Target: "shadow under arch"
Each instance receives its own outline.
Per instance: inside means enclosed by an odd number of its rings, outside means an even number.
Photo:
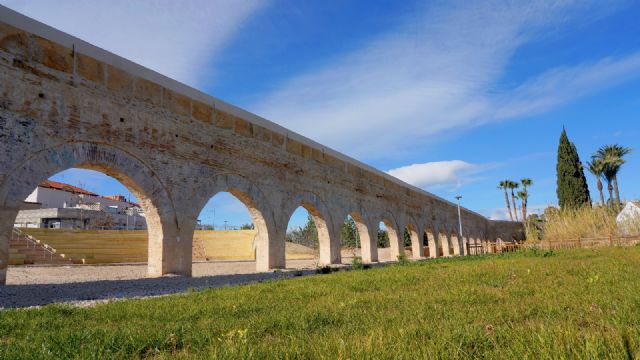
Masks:
[[[434,229],[433,225],[426,225],[423,232],[427,239],[427,245],[429,252],[428,257],[431,258],[435,258],[439,257],[437,242],[437,241],[434,235]]]
[[[383,211],[378,217],[385,227],[389,237],[390,253],[390,257],[392,261],[398,260],[400,255],[400,254],[404,254],[404,250],[403,239],[400,238],[399,233],[399,226],[394,215],[389,211]]]
[[[118,180],[131,191],[138,200],[145,214],[148,230],[148,275],[158,276],[168,273],[174,273],[191,276],[191,267],[185,266],[187,261],[181,251],[176,253],[180,239],[180,229],[173,204],[164,186],[149,166],[133,155],[110,145],[82,142],[65,144],[39,151],[24,161],[20,166],[11,170],[0,186],[0,284],[5,283],[8,254],[8,246],[15,218],[24,200],[40,183],[56,173],[72,168],[81,168],[99,171]]]
[[[290,219],[296,209],[301,206],[308,211],[314,222],[318,235],[319,257],[319,263],[322,265],[337,264],[341,262],[339,239],[333,239],[331,236],[330,226],[334,223],[331,217],[331,213],[328,207],[322,198],[318,195],[309,191],[303,191],[298,193],[289,201],[284,213],[286,216],[286,220]],[[286,224],[289,221],[282,221]]]
[[[362,208],[359,210],[349,210],[344,216],[346,219],[349,215],[355,223],[361,249],[360,254],[363,262],[368,263],[378,262],[377,239],[377,232],[375,235],[371,230],[369,224],[369,219]]]
[[[407,219],[407,223],[405,229],[408,232],[411,243],[412,255],[412,259],[423,259],[423,254],[422,237],[419,236],[419,232],[417,222],[414,218],[410,217]]]
[[[256,270],[265,271],[272,268],[281,267],[273,253],[273,242],[269,240],[274,237],[273,231],[274,227],[274,215],[270,204],[266,196],[254,182],[244,176],[234,173],[220,173],[213,176],[212,181],[207,181],[200,197],[194,207],[195,215],[199,214],[210,199],[220,192],[228,192],[245,205],[248,210],[256,231],[256,236],[254,241],[254,245],[256,252]]]

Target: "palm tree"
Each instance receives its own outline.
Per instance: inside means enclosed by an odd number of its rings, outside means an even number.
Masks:
[[[613,196],[613,184],[612,186],[613,178],[613,172],[611,167],[607,166],[605,166],[603,174],[603,176],[608,185],[609,199],[610,206],[613,207],[615,203],[615,200]]]
[[[517,221],[519,221],[518,216],[516,204],[515,199],[514,189],[517,189],[519,186],[519,184],[513,181],[509,180],[508,181],[508,187],[511,191],[511,196],[513,204],[514,212],[516,220]]]
[[[617,144],[607,145],[603,146],[596,152],[595,156],[604,161],[612,178],[613,186],[615,190],[616,198],[616,202],[619,207],[621,204],[617,179],[617,174],[625,161],[623,157],[631,152],[631,149]]]
[[[516,197],[521,200],[522,204],[521,210],[522,210],[523,223],[526,223],[527,202],[528,198],[528,194],[526,190],[522,190],[522,191],[517,192]]]
[[[594,155],[591,162],[587,162],[587,166],[589,171],[596,177],[597,183],[597,187],[600,195],[600,199],[602,206],[605,206],[605,202],[604,198],[603,189],[602,179],[604,178],[605,166],[606,165],[603,160],[598,158]]]
[[[532,185],[533,181],[529,178],[522,178],[521,181],[522,186],[523,190],[522,191],[518,193],[518,197],[522,200],[522,205],[523,221],[526,221],[527,216],[528,196],[529,198],[528,191],[528,187]],[[522,193],[522,196],[519,195]]]
[[[500,189],[504,191],[505,199],[507,207],[511,221],[513,221],[513,217],[507,191],[508,187],[509,180],[503,180],[499,182],[498,190],[499,189]]]

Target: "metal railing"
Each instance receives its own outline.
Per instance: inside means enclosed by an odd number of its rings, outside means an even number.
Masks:
[[[60,256],[56,253],[56,249],[52,247],[47,244],[41,242],[37,239],[30,235],[23,232],[17,228],[13,228],[12,238],[19,241],[23,241],[27,244],[27,248],[32,248],[34,249],[41,248],[43,252],[43,256],[46,260],[47,255],[49,256],[49,260],[52,262],[55,255],[56,257]]]

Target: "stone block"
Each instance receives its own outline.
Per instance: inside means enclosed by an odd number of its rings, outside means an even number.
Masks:
[[[253,134],[254,138],[267,143],[271,141],[271,131],[261,126],[254,124],[253,127]]]
[[[27,61],[30,57],[30,36],[26,33],[4,23],[0,23],[0,49],[1,49],[25,61]]]
[[[193,118],[208,124],[211,124],[212,122],[213,107],[207,104],[198,101],[192,100],[192,116]]]
[[[274,146],[278,147],[282,147],[285,139],[283,135],[277,132],[272,132],[271,135],[271,142]]]
[[[252,137],[253,135],[252,124],[240,118],[236,117],[235,118],[234,125],[234,129],[235,133],[248,137]]]
[[[134,96],[138,99],[149,103],[155,105],[160,106],[162,103],[162,94],[163,90],[160,85],[145,79],[137,78],[135,82],[135,87]]]
[[[49,68],[67,73],[73,73],[73,61],[72,50],[38,36],[34,36],[32,51],[32,60],[37,62]]]
[[[294,139],[289,138],[288,137],[286,146],[287,152],[288,152],[292,154],[302,156],[302,144]]]
[[[224,129],[233,129],[234,123],[234,121],[233,117],[229,114],[225,112],[216,109],[215,112],[216,120],[216,124],[215,122],[216,127]]]
[[[107,85],[108,89],[115,92],[119,92],[123,95],[129,95],[133,90],[133,86],[134,78],[129,74],[113,66],[109,65],[108,64]]]
[[[105,65],[93,58],[82,54],[76,53],[77,58],[76,61],[76,70],[77,74],[90,81],[100,84],[104,84],[104,69]]]
[[[180,94],[168,89],[164,89],[164,93],[163,106],[170,111],[178,115],[185,116],[190,116],[191,112],[191,99],[184,95]]]

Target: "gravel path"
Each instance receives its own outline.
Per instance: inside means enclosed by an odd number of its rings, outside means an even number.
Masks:
[[[272,272],[256,273],[254,261],[228,261],[198,262],[193,264],[193,277],[167,276],[160,278],[146,278],[146,264],[86,265],[40,266],[10,266],[7,275],[7,285],[0,287],[0,309],[38,306],[53,303],[68,303],[80,306],[88,306],[117,299],[159,296],[187,291],[191,289],[200,289],[254,283],[316,273],[317,260],[288,260],[286,270]],[[352,258],[343,254],[343,264],[349,264]],[[380,256],[381,260],[387,260],[386,252],[381,251]]]

